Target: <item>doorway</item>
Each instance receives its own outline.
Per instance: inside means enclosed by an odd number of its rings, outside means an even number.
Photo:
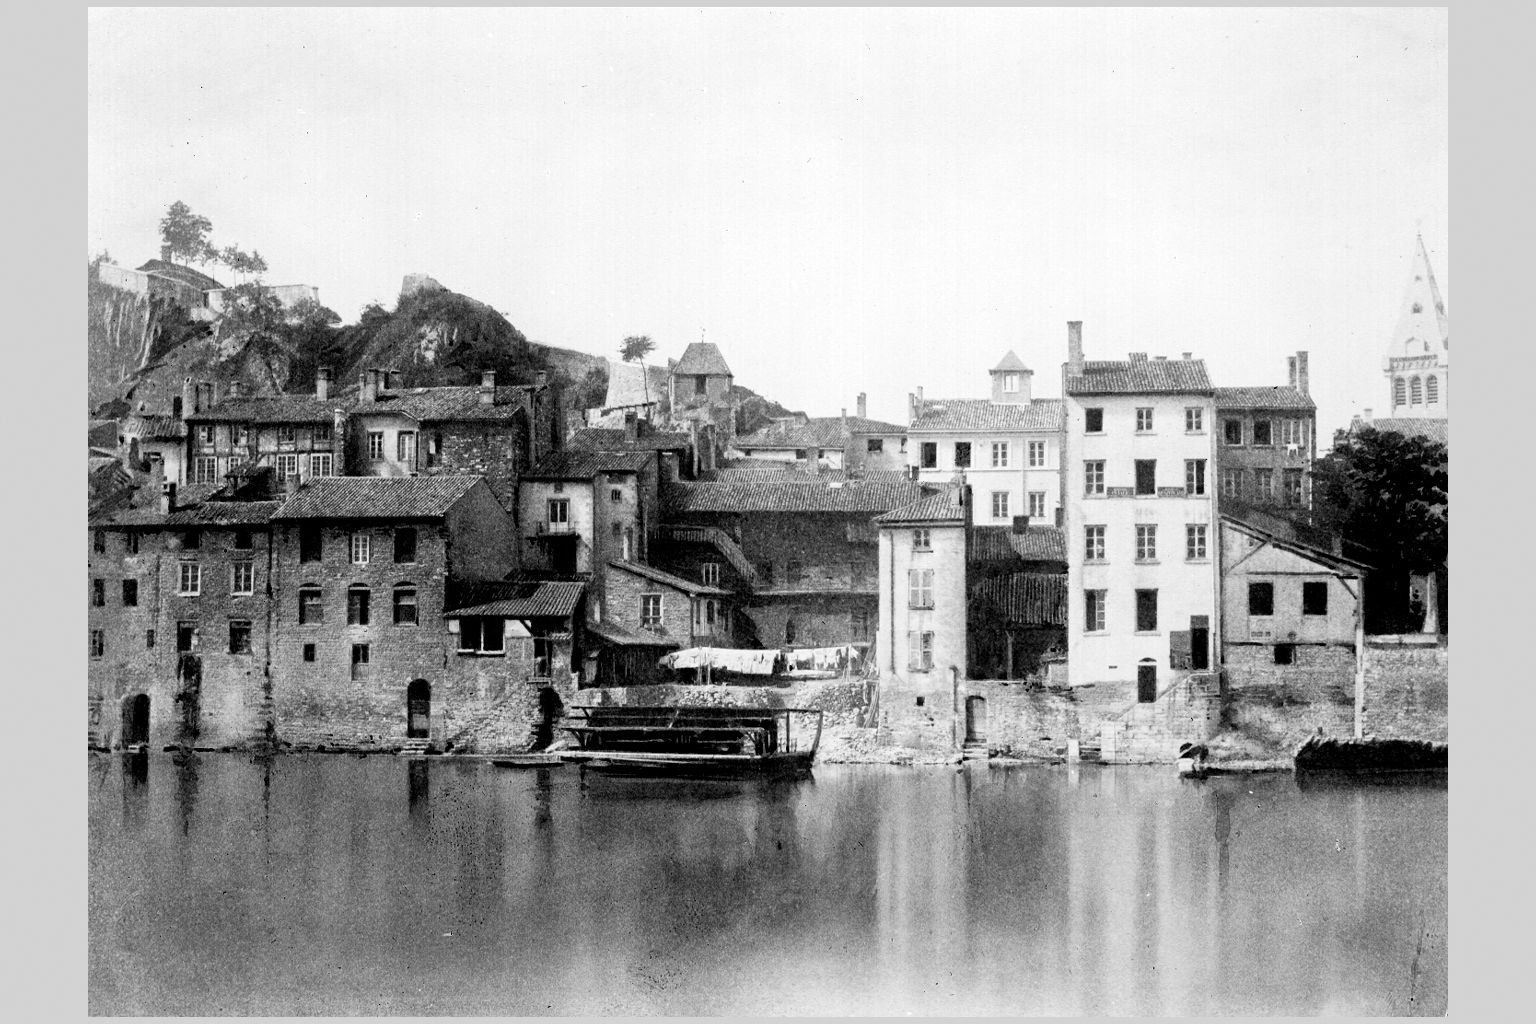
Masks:
[[[987,730],[987,709],[985,697],[971,696],[966,699],[966,743],[976,743],[985,742]]]
[[[428,738],[430,734],[430,719],[431,687],[425,680],[417,679],[410,683],[407,690],[408,719],[407,726],[407,738]]]
[[[1138,702],[1144,703],[1155,702],[1157,695],[1157,669],[1155,663],[1144,663],[1137,666],[1137,690]]]
[[[122,710],[122,732],[121,745],[125,747],[148,743],[149,736],[150,698],[144,694],[138,694],[124,699]]]
[[[1191,668],[1195,670],[1207,670],[1209,666],[1209,617],[1203,616],[1191,616]]]

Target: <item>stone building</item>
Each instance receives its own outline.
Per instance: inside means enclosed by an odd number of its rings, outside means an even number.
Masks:
[[[977,523],[1009,525],[1016,516],[1028,516],[1033,523],[1060,525],[1057,518],[1061,502],[1061,456],[1062,400],[1033,398],[1032,373],[1011,350],[991,372],[991,397],[986,399],[925,399],[920,388],[910,396],[907,461],[924,483],[942,484],[963,473],[978,503],[974,513]]]
[[[185,468],[187,449],[187,425],[180,415],[169,415],[140,412],[127,416],[122,425],[121,438],[124,445],[136,443],[139,456],[150,468],[151,473],[158,473],[163,479],[183,487],[187,482]]]
[[[734,451],[744,458],[789,463],[806,463],[814,459],[821,467],[855,473],[863,471],[900,471],[906,466],[906,427],[867,418],[866,394],[858,395],[857,416],[849,417],[845,408],[839,417],[795,417],[779,420],[750,434],[737,438]]]
[[[731,593],[721,587],[689,579],[637,562],[612,561],[603,566],[603,601],[591,629],[593,636],[589,677],[595,686],[626,686],[652,684],[660,678],[656,660],[669,649],[697,647],[734,647],[738,617]]]
[[[669,407],[672,420],[679,423],[689,421],[713,424],[726,447],[733,443],[736,433],[736,402],[732,394],[733,374],[716,344],[701,341],[689,345],[676,363],[669,366]]]
[[[1216,481],[1223,502],[1235,507],[1263,508],[1306,519],[1312,506],[1312,467],[1316,457],[1316,406],[1309,394],[1308,353],[1302,351],[1288,358],[1290,383],[1283,387],[1224,387],[1215,389],[1216,419],[1219,426]]]
[[[279,481],[296,474],[303,480],[342,474],[347,434],[347,414],[354,400],[332,395],[329,370],[318,371],[313,395],[244,396],[234,384],[231,393],[219,402],[214,384],[185,381],[182,408],[187,427],[187,484],[222,484],[227,476],[250,466],[270,467]]]
[[[465,634],[449,635],[444,614],[451,585],[500,581],[517,568],[518,546],[511,518],[482,477],[436,476],[413,478],[321,478],[307,482],[273,515],[273,635],[278,638],[272,655],[275,731],[280,741],[302,745],[377,746],[413,742],[442,749],[487,705],[482,671],[464,669]],[[472,651],[491,655],[494,637],[482,632]]]
[[[1093,685],[1133,702],[1153,703],[1193,671],[1208,672],[1219,636],[1216,496],[1209,470],[1216,463],[1214,391],[1202,360],[1171,360],[1133,352],[1127,361],[1085,361],[1079,323],[1069,324],[1069,362],[1063,367],[1066,402],[1065,462],[1069,469],[1066,503],[1070,661],[1069,678],[1072,687]]]

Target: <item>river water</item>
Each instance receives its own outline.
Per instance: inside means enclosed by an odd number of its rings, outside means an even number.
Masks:
[[[1197,1014],[1443,1014],[1447,1004],[1447,788],[1304,786],[1289,774],[1183,781],[1169,767],[946,767],[818,766],[813,780],[783,783],[640,781],[584,775],[575,767],[515,771],[476,761],[409,760],[388,756],[199,754],[180,764],[167,755],[94,755],[90,762],[89,1004],[92,1014]]]

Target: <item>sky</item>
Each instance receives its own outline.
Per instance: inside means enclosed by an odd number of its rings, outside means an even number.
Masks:
[[[1286,384],[1286,355],[1307,349],[1322,444],[1357,411],[1387,407],[1382,362],[1407,284],[1418,231],[1448,307],[1448,14],[1440,9],[940,10],[514,10],[94,9],[89,12],[88,250],[133,266],[159,254],[158,220],[177,199],[213,221],[212,241],[261,250],[270,284],[309,283],[349,323],[370,300],[392,305],[404,275],[420,272],[497,308],[531,340],[614,356],[625,335],[649,334],[662,360],[701,338],[719,344],[739,383],[810,415],[836,415],[867,391],[870,416],[906,423],[906,395],[921,385],[929,398],[985,397],[989,370],[1011,348],[1035,371],[1035,394],[1058,396],[1068,320],[1082,320],[1088,358],[1124,358],[1127,351],[1204,358],[1216,386]]]

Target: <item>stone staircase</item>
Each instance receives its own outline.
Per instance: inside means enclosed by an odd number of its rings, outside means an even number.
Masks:
[[[962,746],[962,759],[967,760],[986,760],[989,756],[989,750],[987,744],[981,741],[967,741]]]
[[[1176,680],[1151,702],[1133,704],[1102,725],[1100,736],[1100,760],[1110,763],[1129,763],[1144,762],[1171,763],[1176,760],[1179,744],[1186,742],[1198,742],[1209,738],[1219,726],[1220,702],[1220,678],[1215,672],[1193,674]]]
[[[398,752],[399,756],[410,757],[423,757],[429,753],[430,742],[429,738],[409,738],[404,741]]]
[[[755,588],[758,582],[755,568],[732,537],[717,527],[665,525],[661,528],[663,537],[671,541],[682,543],[700,543],[712,545],[747,583],[749,587]]]

